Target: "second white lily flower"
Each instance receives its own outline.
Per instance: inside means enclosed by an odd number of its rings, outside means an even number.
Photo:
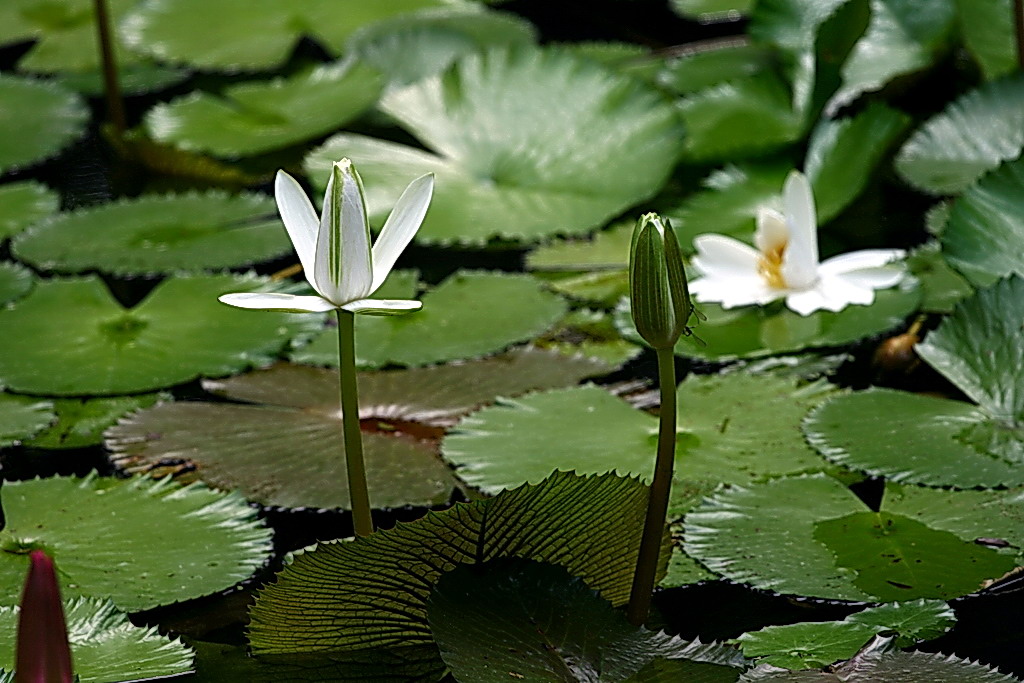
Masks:
[[[418,310],[422,305],[420,301],[373,299],[369,298],[381,285],[422,224],[432,196],[434,175],[428,174],[415,179],[401,195],[371,249],[370,232],[361,178],[349,158],[334,163],[325,194],[323,210],[319,219],[310,201],[296,180],[282,170],[276,174],[275,195],[281,217],[301,263],[307,280],[318,296],[302,296],[280,293],[232,293],[218,297],[223,303],[242,308],[291,311],[320,312],[341,309],[353,313],[391,315]]]
[[[819,262],[815,205],[809,184],[804,174],[794,171],[786,179],[783,194],[784,215],[766,207],[759,210],[754,240],[756,248],[732,238],[715,234],[698,235],[693,241],[698,253],[691,262],[702,275],[690,283],[689,290],[699,302],[719,302],[725,308],[767,303],[784,297],[788,308],[805,317],[818,310],[838,311],[850,304],[868,305],[874,302],[875,290],[896,286],[904,276],[904,269],[893,262],[903,258],[906,252],[898,249],[874,249],[848,253]]]

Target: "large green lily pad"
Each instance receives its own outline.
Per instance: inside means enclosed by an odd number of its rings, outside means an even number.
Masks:
[[[420,242],[482,244],[493,237],[528,242],[551,234],[587,232],[655,193],[663,185],[677,158],[684,131],[674,110],[656,91],[636,80],[612,72],[592,61],[575,57],[563,50],[522,47],[495,50],[461,59],[445,72],[386,94],[379,107],[431,151],[348,133],[333,137],[307,157],[306,167],[311,180],[322,187],[331,163],[341,157],[350,157],[362,171],[370,213],[379,220],[389,210],[409,181],[420,173],[435,172],[438,181],[431,208],[417,237]]]
[[[555,390],[502,401],[467,417],[444,439],[442,451],[464,481],[489,493],[542,479],[555,470],[572,470],[582,473],[615,472],[649,478],[653,472],[658,421],[597,386],[589,386]],[[678,388],[679,420],[675,472],[679,479],[743,483],[783,474],[820,470],[825,464],[804,442],[798,426],[807,409],[827,393],[826,385],[816,384],[800,387],[792,379],[742,373],[717,376],[691,376]]]
[[[272,533],[257,520],[255,511],[237,494],[216,493],[199,484],[180,489],[166,480],[98,478],[94,475],[83,479],[61,477],[4,483],[3,496],[7,525],[0,533],[0,604],[17,605],[31,549],[42,548],[55,558],[63,596],[109,597],[121,610],[137,611],[190,599],[227,588],[247,578],[269,558]]]
[[[54,399],[52,402],[57,421],[25,442],[30,447],[48,449],[66,449],[81,448],[101,444],[103,440],[103,432],[126,414],[130,412],[149,407],[159,400],[170,400],[169,394],[151,393],[128,396],[104,397],[83,399],[77,398]]]
[[[107,432],[107,443],[116,464],[131,471],[165,472],[170,468],[197,469],[197,476],[220,488],[240,489],[248,498],[266,505],[289,507],[348,508],[349,502],[339,418],[337,371],[282,364],[272,368],[222,380],[207,381],[203,386],[220,396],[256,405],[194,402],[167,404],[137,413]],[[437,505],[448,501],[457,484],[449,468],[437,457],[435,443],[442,429],[469,411],[502,395],[513,395],[538,388],[575,383],[587,375],[604,372],[609,367],[599,362],[533,349],[521,349],[502,356],[455,365],[361,374],[359,378],[362,427],[371,501],[376,508]]]
[[[201,193],[142,197],[59,214],[16,236],[11,247],[17,256],[41,269],[68,272],[95,270],[123,275],[146,275],[239,267],[285,255],[291,251],[291,244],[277,214],[273,201],[264,195],[246,194],[231,196],[219,191]]]
[[[291,77],[259,82],[246,82],[229,87],[217,95],[197,91],[168,103],[158,104],[145,115],[145,128],[155,140],[192,151],[211,153],[223,157],[239,157],[263,153],[316,138],[335,131],[367,110],[377,101],[382,85],[381,75],[370,67],[349,61],[321,66]]]
[[[16,444],[37,434],[50,425],[56,420],[53,403],[36,397],[21,396],[5,393],[0,393],[0,447],[9,446]]]
[[[81,99],[74,93],[54,84],[45,81],[0,74],[0,130],[4,131],[0,144],[0,173],[21,169],[54,156],[83,132],[88,115],[88,111]]]
[[[0,313],[0,337],[8,340],[0,360],[0,380],[12,390],[48,395],[106,395],[141,392],[186,382],[202,375],[223,376],[268,361],[291,338],[319,324],[319,316],[237,310],[219,303],[216,296],[233,291],[251,291],[267,284],[253,277],[218,275],[167,278],[142,302],[129,310],[120,306],[96,276],[44,280],[26,297]]]
[[[527,275],[477,271],[458,271],[432,290],[422,296],[423,309],[410,315],[398,317],[358,317],[356,325],[356,363],[362,367],[381,367],[389,364],[415,366],[483,356],[503,350],[513,344],[530,340],[550,329],[565,313],[566,303],[557,295],[544,291],[539,281]],[[297,362],[336,366],[338,361],[336,329],[328,328],[309,344],[292,351],[291,359]],[[387,296],[415,297],[414,279],[397,282]]]
[[[162,636],[155,627],[143,628],[132,625],[126,614],[117,610],[112,602],[91,598],[75,598],[64,605],[69,640],[76,676],[83,683],[113,683],[179,675],[192,672],[193,652],[180,641]],[[0,669],[14,670],[15,661],[15,644],[19,611],[17,607],[0,607]]]
[[[685,550],[712,570],[732,580],[779,592],[840,600],[899,601],[921,598],[950,599],[980,590],[985,581],[1001,577],[1019,563],[1019,547],[1024,541],[1020,523],[1024,510],[1018,492],[960,492],[887,486],[880,512],[870,511],[849,489],[824,474],[782,478],[745,487],[738,486],[714,495],[685,519]],[[1012,547],[997,550],[974,542],[978,538],[1005,538]]]
[[[36,222],[56,212],[59,207],[59,197],[56,192],[35,181],[20,181],[0,186],[0,239],[12,236]]]
[[[340,651],[430,645],[434,642],[427,620],[427,604],[431,591],[443,574],[461,564],[476,564],[505,557],[517,557],[559,564],[614,605],[624,604],[628,598],[647,500],[647,488],[635,480],[610,475],[583,477],[561,471],[535,486],[526,485],[491,498],[432,513],[416,521],[347,542],[325,543],[297,555],[272,584],[261,591],[251,612],[250,641],[255,654]],[[668,559],[666,534],[661,558]]]

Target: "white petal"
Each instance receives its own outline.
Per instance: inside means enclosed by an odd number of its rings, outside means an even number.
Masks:
[[[371,293],[379,288],[390,272],[398,258],[418,231],[425,216],[431,200],[434,184],[433,174],[426,174],[413,181],[405,190],[396,203],[385,223],[372,249],[373,279]]]
[[[833,276],[859,287],[873,290],[890,288],[900,283],[906,275],[905,269],[897,265],[891,265],[877,268],[868,268],[840,274]]]
[[[762,254],[768,253],[785,248],[789,240],[789,228],[783,215],[773,209],[761,207],[758,211],[756,220],[757,226],[754,238],[755,245]]]
[[[795,289],[810,287],[817,280],[819,258],[815,207],[810,185],[805,176],[799,172],[793,171],[788,175],[783,192],[784,211],[790,232],[789,241],[783,260],[782,274],[788,286]]]
[[[725,308],[732,308],[745,305],[766,304],[784,295],[784,291],[771,289],[760,276],[754,277],[700,277],[690,282],[688,288],[691,295],[699,302],[718,302]]]
[[[701,274],[717,277],[749,277],[757,274],[761,255],[756,249],[735,239],[716,234],[705,234],[694,237],[694,245],[698,253],[690,262]]]
[[[858,270],[880,267],[900,260],[905,257],[905,251],[897,249],[873,249],[869,250],[862,250],[836,256],[826,260],[820,265],[819,270],[822,274],[840,274]]]
[[[278,171],[275,180],[275,194],[278,210],[294,248],[297,253],[307,279],[312,285],[314,270],[314,262],[319,222],[314,207],[297,181],[284,171]]]
[[[822,276],[815,287],[802,291],[790,293],[786,298],[786,305],[792,310],[803,316],[808,315],[818,310],[825,310],[837,312],[852,304],[869,305],[874,302],[874,293],[872,289],[860,287],[846,281],[840,277]]]
[[[337,307],[319,296],[299,296],[281,293],[232,293],[220,296],[219,301],[226,304],[240,308],[300,312],[323,312],[333,310]]]
[[[422,302],[413,300],[362,299],[346,304],[340,308],[355,314],[380,315],[398,315],[419,310],[422,306]]]
[[[354,300],[364,298],[369,294],[373,278],[370,245],[370,235],[361,180],[348,158],[333,165],[325,196],[317,242],[313,286],[325,298],[339,306]]]

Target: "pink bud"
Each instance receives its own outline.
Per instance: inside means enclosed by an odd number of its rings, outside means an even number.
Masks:
[[[74,677],[61,596],[53,561],[46,553],[40,550],[33,550],[30,554],[30,566],[22,596],[18,629],[15,674],[15,683],[73,683]]]

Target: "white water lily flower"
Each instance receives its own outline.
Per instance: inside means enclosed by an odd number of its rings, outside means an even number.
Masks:
[[[903,268],[893,262],[904,258],[905,251],[897,249],[874,249],[848,253],[819,262],[815,208],[810,186],[804,174],[793,170],[786,180],[783,193],[784,214],[764,207],[759,210],[754,241],[757,249],[732,238],[715,234],[698,235],[693,241],[697,252],[691,263],[702,275],[689,284],[690,293],[700,302],[719,302],[725,308],[767,303],[783,298],[790,309],[804,317],[818,310],[838,311],[850,304],[869,305],[874,302],[875,290],[896,286],[904,276]]]
[[[278,171],[275,183],[275,195],[280,215],[299,258],[307,280],[319,296],[302,296],[280,293],[232,293],[218,297],[221,302],[242,308],[292,311],[321,312],[340,309],[354,313],[389,315],[419,310],[423,303],[412,300],[388,300],[368,298],[381,286],[400,255],[415,235],[422,223],[432,196],[434,175],[427,174],[413,181],[399,198],[371,250],[370,233],[361,178],[351,161],[343,159],[334,164],[325,194],[323,210],[319,220],[310,201],[296,180],[283,171]]]

